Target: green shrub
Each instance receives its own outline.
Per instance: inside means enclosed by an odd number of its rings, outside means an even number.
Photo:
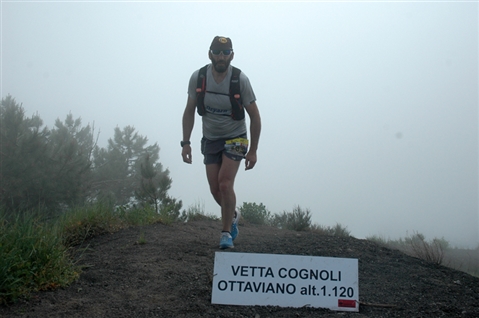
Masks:
[[[367,239],[388,247],[391,248],[397,249],[407,254],[435,264],[442,264],[444,259],[446,249],[449,249],[449,242],[443,238],[439,239],[435,238],[431,241],[427,241],[424,235],[416,232],[411,236],[409,236],[404,239],[393,240],[381,238],[376,236],[367,237]]]
[[[366,237],[366,240],[368,240],[376,243],[383,246],[387,246],[388,244],[388,240],[381,236],[374,235]]]
[[[182,201],[180,200],[178,201],[174,198],[167,196],[166,198],[162,200],[160,207],[160,216],[162,221],[169,224],[170,223],[178,221],[180,218],[180,211],[182,207]]]
[[[61,230],[61,236],[65,245],[69,247],[81,244],[85,240],[98,235],[115,231],[123,227],[121,220],[127,211],[120,208],[115,212],[114,208],[107,204],[99,203],[93,205],[80,208],[75,208],[68,212],[58,219],[58,225]]]
[[[289,214],[285,211],[281,212],[283,213],[275,213],[271,218],[271,225],[280,229],[287,229],[288,215]]]
[[[336,223],[336,225],[332,227],[328,226],[323,226],[315,224],[310,226],[310,230],[312,231],[319,232],[324,235],[327,235],[341,237],[349,237],[350,235],[350,231],[345,227],[338,223]]]
[[[444,257],[444,253],[445,247],[444,240],[440,240],[436,238],[429,242],[425,240],[425,236],[419,233],[415,233],[414,235],[405,239],[410,246],[413,255],[419,258],[432,263],[438,264],[442,264]]]
[[[0,303],[6,304],[14,301],[23,296],[27,296],[32,291],[45,290],[68,285],[78,277],[78,272],[61,240],[58,229],[55,225],[41,222],[31,214],[25,214],[8,223],[0,211],[0,265]]]
[[[270,224],[271,214],[261,202],[260,204],[243,202],[243,205],[239,209],[241,213],[241,218],[248,222],[261,225]]]
[[[211,214],[207,214],[205,213],[204,204],[195,203],[194,205],[189,206],[187,210],[183,210],[181,216],[177,219],[180,221],[184,222],[200,220],[204,220],[208,219],[213,220],[218,220],[220,219],[216,216]]]
[[[165,206],[163,213],[156,213],[153,208],[122,207],[114,208],[111,204],[99,203],[65,212],[59,219],[45,221],[41,216],[43,211],[39,210],[34,213],[18,213],[16,217],[10,214],[8,219],[4,211],[0,211],[0,303],[9,303],[23,296],[27,296],[31,291],[50,289],[68,285],[79,276],[80,269],[74,266],[72,258],[68,252],[70,247],[81,244],[87,239],[104,233],[113,232],[131,225],[142,225],[170,221],[178,215],[174,210],[179,207],[178,203],[172,201],[173,205]],[[146,243],[146,238],[141,236],[138,243],[142,244]]]
[[[115,221],[118,224],[123,224],[123,226],[136,226],[150,224],[165,220],[166,220],[167,216],[166,215],[162,215],[156,212],[154,206],[150,206],[138,207],[134,206],[129,208],[122,207],[117,208],[118,217],[119,219]]]
[[[281,214],[275,214],[271,220],[272,225],[282,229],[286,229],[298,231],[304,231],[309,229],[311,225],[311,214],[309,209],[304,210],[299,206],[294,207],[292,212],[287,212],[285,211]]]

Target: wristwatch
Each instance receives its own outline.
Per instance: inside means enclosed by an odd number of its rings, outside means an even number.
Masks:
[[[184,147],[185,145],[189,145],[192,143],[189,141],[181,141],[180,143],[181,147]]]

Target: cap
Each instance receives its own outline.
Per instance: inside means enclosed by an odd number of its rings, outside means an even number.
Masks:
[[[224,50],[233,49],[232,44],[232,42],[230,38],[220,36],[216,36],[213,40],[210,47],[210,50]]]

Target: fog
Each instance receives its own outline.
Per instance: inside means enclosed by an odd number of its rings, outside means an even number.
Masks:
[[[263,203],[273,214],[291,210],[297,205],[312,212],[313,222],[325,226],[344,225],[357,239],[373,235],[394,239],[420,232],[428,239],[443,237],[454,246],[475,248],[479,242],[478,189],[478,2],[245,2],[241,3],[215,2],[17,2],[1,1],[1,96],[12,95],[25,109],[28,116],[38,113],[48,127],[71,112],[75,118],[81,117],[83,125],[94,124],[101,146],[105,146],[115,127],[134,126],[139,133],[160,146],[160,162],[169,169],[173,182],[170,195],[183,201],[184,208],[200,204],[208,214],[220,215],[219,208],[210,195],[200,152],[201,121],[197,116],[192,138],[193,165],[183,164],[180,153],[181,119],[187,97],[187,83],[193,71],[208,63],[208,48],[215,34],[231,37],[236,54],[232,64],[242,69],[252,82],[263,123],[256,167],[250,171],[239,170],[235,186],[238,206],[245,202]]]

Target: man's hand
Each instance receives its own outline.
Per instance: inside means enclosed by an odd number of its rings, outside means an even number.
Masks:
[[[257,161],[257,157],[256,152],[249,151],[246,155],[245,158],[245,170],[249,170],[253,168],[255,165]]]
[[[194,125],[195,113],[196,103],[196,99],[188,96],[187,103],[184,112],[182,120],[182,132],[183,130],[182,139],[184,141],[189,141],[190,139],[192,130]],[[184,162],[190,164],[192,163],[192,153],[191,146],[185,144],[182,148],[182,157]]]
[[[192,162],[191,146],[189,145],[184,145],[182,149],[182,153],[183,161],[186,163],[191,164]]]
[[[246,110],[250,118],[250,133],[251,137],[250,138],[249,151],[245,157],[245,162],[246,170],[252,169],[255,165],[257,161],[256,150],[257,152],[261,128],[261,120],[260,116],[256,102],[252,102],[249,106],[245,107]]]

